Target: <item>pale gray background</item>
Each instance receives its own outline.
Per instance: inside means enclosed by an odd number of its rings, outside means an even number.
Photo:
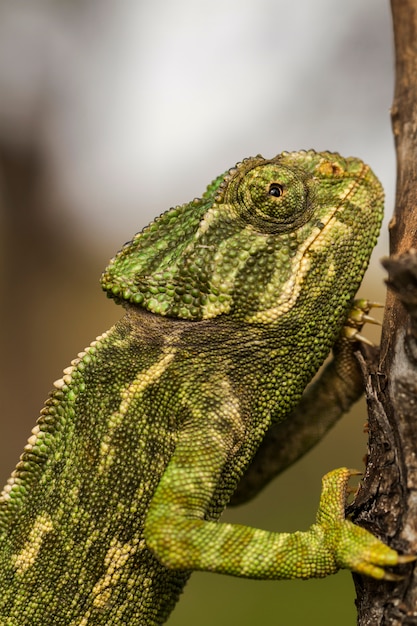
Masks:
[[[116,243],[148,221],[157,212],[200,194],[210,179],[243,157],[260,153],[268,157],[282,150],[306,148],[331,149],[346,155],[357,155],[370,162],[386,187],[391,205],[394,180],[394,155],[388,114],[393,90],[391,27],[388,2],[381,0],[255,0],[213,0],[206,2],[183,0],[136,2],[132,0],[75,2],[30,2],[0,3],[0,132],[22,142],[36,130],[44,143],[56,183],[83,229],[94,227],[97,236],[111,233]]]

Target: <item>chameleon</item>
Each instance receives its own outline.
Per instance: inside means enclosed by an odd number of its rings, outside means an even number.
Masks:
[[[306,532],[282,533],[218,521],[227,504],[248,500],[286,466],[307,450],[361,393],[361,382],[352,349],[372,305],[353,301],[376,241],[383,213],[383,189],[370,168],[359,159],[310,150],[282,153],[269,160],[259,155],[245,159],[215,179],[199,199],[167,210],[122,248],[105,270],[100,283],[108,296],[124,306],[124,316],[80,353],[55,384],[19,460],[0,497],[0,625],[5,626],[159,625],[165,623],[192,571],[201,570],[257,579],[320,578],[343,568],[380,579],[393,579],[388,568],[408,560],[344,516],[350,470],[341,467],[325,476],[316,520]],[[333,358],[313,385],[308,384],[333,349]]]

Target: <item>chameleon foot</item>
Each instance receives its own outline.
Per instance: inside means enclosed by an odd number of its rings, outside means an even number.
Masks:
[[[317,518],[317,524],[324,530],[326,543],[332,544],[336,563],[339,568],[347,568],[360,574],[369,576],[377,579],[396,580],[401,577],[386,571],[385,567],[394,566],[416,560],[416,556],[400,556],[395,549],[390,548],[368,531],[354,524],[345,517],[344,509],[348,490],[348,482],[350,477],[359,473],[345,468],[339,468],[323,476],[323,486]]]
[[[355,299],[343,328],[343,336],[352,341],[359,341],[368,345],[373,346],[375,345],[366,337],[360,334],[362,328],[365,323],[380,325],[382,324],[376,319],[369,315],[370,310],[373,308],[384,308],[380,303],[370,301],[366,299]]]

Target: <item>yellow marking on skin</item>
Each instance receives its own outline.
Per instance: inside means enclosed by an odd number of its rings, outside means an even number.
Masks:
[[[315,229],[311,235],[298,250],[292,261],[292,269],[288,280],[279,288],[280,296],[276,305],[268,308],[269,301],[277,302],[275,285],[279,284],[281,268],[279,268],[272,277],[270,282],[259,299],[259,306],[261,310],[254,314],[248,317],[246,321],[250,323],[258,322],[269,323],[274,321],[292,308],[295,304],[301,291],[303,280],[307,273],[310,267],[310,262],[305,253],[311,243],[318,235],[319,229]]]
[[[218,396],[222,399],[220,404],[215,408],[215,414],[223,416],[225,422],[232,425],[232,429],[238,441],[242,441],[245,434],[245,429],[239,407],[239,401],[228,378],[221,378],[217,375],[213,375],[201,386],[203,399],[214,395]],[[196,424],[199,423],[207,414],[208,409],[205,403],[196,405],[192,403],[190,404],[187,397],[184,404],[192,414]],[[219,445],[228,445],[224,438],[219,437]],[[188,396],[192,397],[192,388]]]
[[[324,228],[314,229],[311,235],[299,247],[298,251],[293,260],[293,265],[290,278],[280,289],[281,296],[276,306],[268,308],[269,302],[274,301],[276,294],[275,284],[279,284],[279,267],[260,299],[259,305],[261,310],[253,315],[247,318],[247,322],[256,322],[269,323],[274,321],[283,314],[289,311],[295,304],[299,296],[304,279],[311,265],[305,254],[309,249],[314,250],[315,246],[323,247],[323,240],[325,239],[328,228],[337,218],[335,217],[340,207],[345,205],[347,200],[363,178],[365,173],[369,170],[368,166],[363,166],[362,172],[359,177],[352,180],[350,184],[342,189],[339,195],[340,203],[328,208],[327,214],[320,216]],[[322,175],[335,175],[338,164],[322,160],[316,168],[317,172]],[[339,228],[340,233],[344,228],[348,233],[352,230],[340,221]]]
[[[277,290],[274,285],[279,284],[279,277],[280,269],[279,267],[259,299],[259,306],[261,310],[245,319],[250,323],[254,322],[271,323],[290,310],[295,305],[302,288],[304,279],[308,272],[311,264],[306,252],[314,250],[316,246],[322,247],[326,234],[326,228],[335,221],[334,213],[336,212],[338,207],[335,207],[328,218],[322,217],[321,220],[326,226],[321,229],[314,229],[310,236],[299,248],[297,253],[293,259],[293,268],[289,278],[284,284],[280,286],[280,297],[277,304],[273,307],[268,308],[268,301],[272,301],[276,302],[276,294]],[[340,233],[344,229],[348,232],[350,228],[342,223],[340,223]]]
[[[92,601],[93,609],[88,609],[87,611],[79,622],[72,621],[70,626],[88,626],[91,615],[93,610],[104,610],[109,604],[111,600],[112,594],[118,582],[125,572],[125,566],[129,559],[135,555],[138,550],[143,549],[143,542],[137,542],[135,546],[132,542],[123,544],[117,540],[113,540],[108,550],[104,560],[106,571],[92,589]]]
[[[339,176],[343,176],[345,170],[335,161],[331,162],[327,159],[323,159],[318,165],[315,169],[321,174],[327,176],[331,176],[335,177]]]
[[[221,212],[217,206],[214,206],[206,211],[202,220],[200,221],[198,229],[195,235],[195,241],[198,241],[199,237],[207,232],[213,224],[215,224],[221,214]],[[192,244],[195,245],[195,242]]]
[[[113,461],[115,456],[115,450],[111,443],[112,437],[116,429],[123,421],[133,401],[139,397],[148,386],[156,382],[165,372],[174,358],[176,352],[175,348],[169,347],[163,350],[161,359],[144,371],[141,371],[132,382],[123,389],[120,394],[121,400],[118,410],[112,413],[109,419],[106,436],[102,440],[100,446],[100,455],[101,459],[98,468],[98,473],[101,474],[109,468]]]
[[[17,570],[18,574],[24,574],[35,562],[41,548],[44,539],[47,534],[53,530],[53,525],[51,517],[48,515],[44,514],[39,516],[38,516],[30,533],[27,541],[20,553],[16,555],[12,555],[12,560]]]
[[[105,573],[95,585],[92,591],[92,608],[89,608],[80,621],[72,621],[70,626],[89,626],[91,616],[96,610],[101,611],[106,609],[112,601],[112,594],[117,584],[125,573],[127,561],[137,553],[147,548],[144,540],[138,540],[134,539],[133,542],[123,544],[117,540],[113,540],[109,548],[105,557],[104,564],[107,569]],[[129,597],[122,603],[118,597],[117,602],[117,614],[111,617],[117,620],[118,615],[123,613],[123,611],[130,602]],[[137,576],[125,578],[124,582],[128,589],[132,589],[138,583]]]
[[[220,408],[218,412],[227,417],[228,422],[233,425],[233,430],[235,442],[234,446],[230,452],[231,456],[239,448],[245,436],[245,428],[241,413],[239,409],[239,401],[228,378],[224,378],[218,383],[218,388],[221,389],[221,394],[223,398]],[[218,443],[224,443],[221,439]]]
[[[106,555],[104,562],[107,569],[105,573],[93,588],[92,593],[94,597],[93,605],[98,608],[104,608],[107,604],[111,596],[114,587],[117,583],[124,572],[126,563],[137,551],[138,546],[130,543],[123,544],[116,540],[110,547]]]
[[[236,281],[236,277],[244,266],[248,258],[256,252],[263,249],[267,243],[266,240],[259,238],[258,234],[250,227],[238,231],[231,237],[225,239],[218,244],[213,263],[215,269],[210,279],[211,286],[220,292],[223,296],[221,300],[209,301],[203,308],[203,316],[205,320],[221,313],[227,313],[231,308],[233,301],[233,288]],[[226,273],[221,260],[227,258],[230,249],[236,250],[240,248],[239,256],[229,265]],[[239,246],[235,244],[238,242]]]

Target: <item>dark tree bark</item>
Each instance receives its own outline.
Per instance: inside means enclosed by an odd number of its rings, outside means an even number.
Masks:
[[[365,380],[369,414],[369,455],[366,473],[352,510],[355,519],[402,553],[417,554],[417,0],[391,0],[394,31],[396,80],[392,119],[397,155],[397,179],[396,208],[390,224],[390,257],[383,262],[389,274],[387,297],[380,350],[363,350],[360,357]],[[417,624],[417,568],[413,562],[392,570],[403,577],[398,581],[377,581],[354,575],[357,594],[358,622],[361,626]]]

